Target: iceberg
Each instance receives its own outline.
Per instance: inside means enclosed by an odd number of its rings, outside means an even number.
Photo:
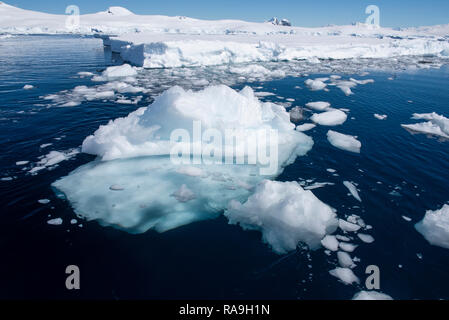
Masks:
[[[426,240],[433,245],[434,245],[449,249],[449,205],[445,204],[441,209],[433,211],[427,211],[422,221],[418,222],[415,226],[416,230],[423,235]]]
[[[271,246],[275,252],[281,254],[295,249],[300,242],[307,244],[312,250],[320,247],[321,241],[325,236],[332,233],[336,230],[338,223],[336,215],[329,206],[320,201],[311,191],[306,191],[296,182],[282,182],[263,180],[256,188],[254,192],[244,204],[234,199],[228,205],[225,215],[231,224],[239,224],[242,228],[250,230],[258,230],[262,232],[263,240]]]
[[[95,133],[84,140],[81,152],[97,155],[97,160],[81,167],[52,184],[56,192],[64,194],[78,216],[90,220],[97,220],[103,225],[111,225],[129,232],[140,233],[151,229],[162,232],[196,221],[213,218],[222,213],[230,201],[245,201],[261,180],[274,178],[297,157],[305,154],[313,147],[313,139],[295,130],[295,125],[290,122],[289,114],[284,107],[269,102],[261,103],[249,87],[237,91],[222,85],[209,87],[200,91],[187,91],[179,87],[172,87],[156,98],[152,105],[138,109],[124,118],[118,118],[99,128]],[[256,145],[256,133],[276,131],[279,139],[267,142],[270,151],[277,150],[275,170],[266,174],[262,173],[263,164],[258,162],[251,163],[247,160],[258,156],[257,149],[243,147]],[[181,145],[193,155],[184,162],[172,157],[172,148]],[[223,148],[222,157],[214,157],[212,162],[206,163],[204,156],[206,150],[217,150],[218,146]],[[207,139],[207,132],[225,136],[229,128],[234,135],[232,141]],[[172,133],[178,130],[194,138],[187,141],[173,141]],[[228,154],[234,155],[232,163],[225,162]],[[111,189],[111,186],[120,186],[118,190]],[[232,153],[240,149],[242,154]],[[196,163],[197,158],[204,160]]]

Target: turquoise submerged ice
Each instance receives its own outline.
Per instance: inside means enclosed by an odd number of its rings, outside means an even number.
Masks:
[[[284,107],[271,103],[261,103],[249,87],[236,91],[226,86],[213,86],[200,91],[186,91],[179,87],[173,87],[158,97],[150,107],[139,109],[126,117],[117,119],[102,127],[84,141],[82,151],[99,156],[97,160],[79,168],[67,176],[53,183],[53,187],[64,194],[77,215],[88,220],[97,220],[104,225],[111,225],[131,232],[140,233],[152,229],[162,232],[196,221],[215,217],[223,211],[231,200],[245,202],[254,187],[263,180],[275,178],[285,166],[293,162],[299,156],[306,154],[313,147],[313,139],[295,130]],[[276,148],[278,152],[278,165],[273,173],[268,176],[260,174],[260,164],[232,164],[216,163],[212,165],[203,164],[175,164],[170,157],[170,134],[177,129],[184,129],[193,137],[193,121],[199,122],[203,131],[214,129],[224,134],[227,129],[231,129],[241,143],[248,145],[255,144],[253,133],[263,130],[274,130],[279,134]],[[224,141],[223,152],[229,152],[231,146]],[[244,158],[252,157],[252,150],[245,150]]]

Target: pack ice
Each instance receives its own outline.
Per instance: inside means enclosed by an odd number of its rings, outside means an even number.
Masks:
[[[267,183],[257,186],[264,179],[275,177],[298,156],[305,155],[311,148],[314,140],[300,132],[296,131],[284,107],[271,103],[261,103],[249,87],[237,92],[225,85],[209,87],[201,91],[187,91],[179,87],[173,87],[155,99],[154,103],[146,108],[140,108],[126,117],[117,119],[99,128],[95,133],[84,140],[81,151],[99,156],[97,160],[79,168],[67,176],[53,183],[56,192],[62,192],[71,204],[76,214],[88,220],[97,220],[104,225],[110,225],[132,232],[139,233],[152,229],[161,232],[203,219],[212,218],[223,212],[231,200],[245,202],[254,190],[262,190]],[[226,164],[220,161],[209,164],[176,164],[170,159],[171,133],[177,129],[184,129],[191,137],[195,137],[192,124],[195,120],[201,124],[201,134],[212,128],[222,133],[230,127],[237,136],[236,141],[249,145],[254,145],[254,134],[261,130],[276,129],[279,137],[276,147],[280,156],[275,172],[270,176],[260,176],[260,164]],[[292,239],[315,243],[325,234],[327,219],[331,214],[324,204],[315,204],[315,208],[321,206],[326,213],[323,218],[309,223],[314,227],[310,231],[307,223],[297,229]],[[309,202],[319,202],[310,192],[306,192],[295,186],[296,193],[303,194],[305,215],[298,215],[298,223],[312,215],[321,215],[321,211],[309,206]],[[267,212],[255,212],[262,220],[266,219],[266,228],[271,228],[271,235],[291,230],[280,218],[277,222],[269,217]],[[292,241],[287,245],[283,243],[275,248],[279,250],[293,246]],[[224,143],[223,147],[226,152],[232,151],[232,145]],[[205,140],[206,148],[219,141]],[[243,154],[245,158],[250,157],[254,151],[248,150]],[[280,187],[278,196],[282,197],[283,191]],[[300,208],[302,203],[297,203],[295,207]],[[281,239],[289,235],[278,235]],[[193,146],[200,141],[192,141]]]

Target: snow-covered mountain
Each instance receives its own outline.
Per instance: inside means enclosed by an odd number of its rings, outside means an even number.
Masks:
[[[0,1],[0,32],[29,34],[42,33],[73,33],[90,34],[100,31],[107,34],[121,34],[131,32],[143,32],[191,34],[286,34],[309,35],[349,35],[370,36],[387,35],[401,37],[405,37],[411,34],[423,36],[435,35],[440,36],[449,36],[449,24],[446,25],[395,30],[390,28],[376,28],[362,24],[343,26],[331,26],[314,28],[296,27],[289,26],[289,20],[273,18],[267,23],[257,23],[238,20],[202,20],[185,17],[175,16],[171,17],[158,15],[138,15],[123,7],[111,7],[104,11],[93,14],[80,14],[79,27],[69,30],[66,26],[68,15],[63,13],[57,15],[21,9]]]

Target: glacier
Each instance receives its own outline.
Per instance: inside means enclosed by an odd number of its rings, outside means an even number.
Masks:
[[[148,68],[166,68],[219,65],[241,63],[277,61],[294,61],[299,60],[319,64],[321,60],[370,59],[383,59],[395,57],[432,55],[444,59],[448,59],[449,45],[446,39],[449,32],[449,25],[429,27],[396,29],[379,27],[358,23],[353,25],[310,28],[235,20],[200,20],[181,16],[139,15],[120,7],[113,7],[98,13],[80,15],[79,24],[70,28],[66,27],[67,15],[57,15],[25,10],[0,2],[0,33],[11,34],[71,34],[94,35],[102,39],[104,45],[120,55],[122,59],[137,66]],[[344,86],[341,89],[350,95],[350,87]]]

